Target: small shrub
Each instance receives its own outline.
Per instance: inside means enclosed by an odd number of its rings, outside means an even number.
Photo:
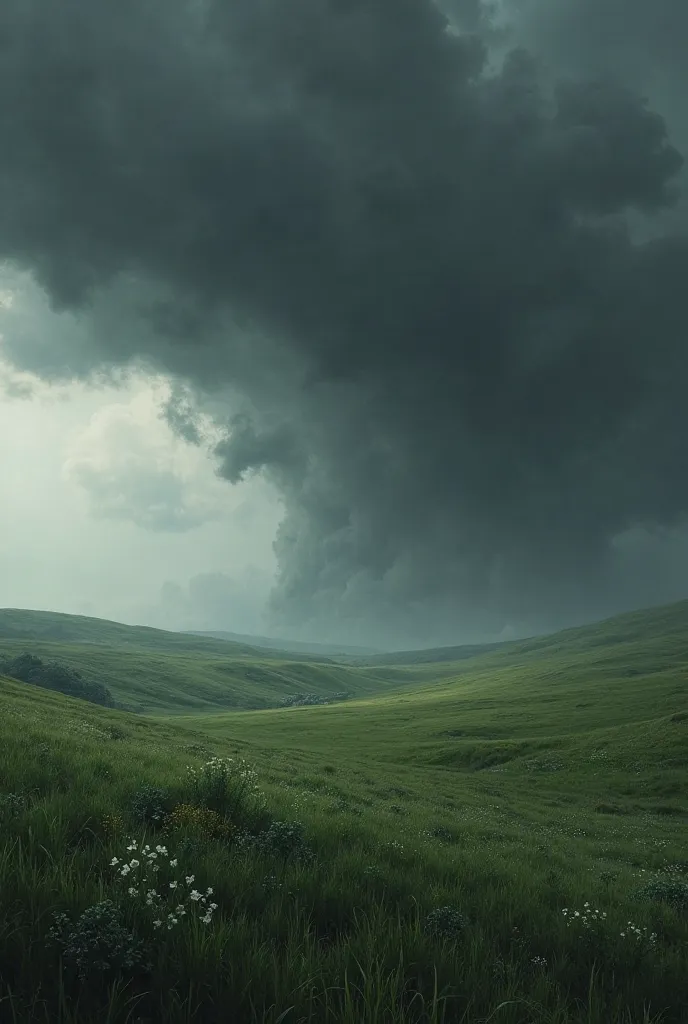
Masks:
[[[635,898],[642,901],[660,902],[668,904],[679,909],[688,908],[688,882],[677,877],[673,878],[654,878],[634,893]]]
[[[105,727],[105,731],[111,740],[124,740],[128,735],[127,731],[118,725],[114,724]]]
[[[186,769],[192,795],[192,802],[198,806],[203,806],[238,822],[251,817],[260,808],[261,800],[256,782],[256,773],[244,759],[240,759],[213,757],[198,769],[190,766]]]
[[[609,884],[615,881],[619,877],[619,872],[614,870],[605,869],[600,872],[599,878],[604,884]]]
[[[465,917],[455,908],[448,906],[442,906],[431,911],[426,920],[426,931],[438,939],[456,939],[464,932],[467,923]]]
[[[119,910],[111,900],[107,899],[86,909],[73,925],[65,914],[54,914],[55,925],[48,934],[48,939],[59,947],[66,962],[75,968],[80,979],[84,982],[92,973],[123,969],[132,970],[136,968],[150,969],[150,965],[146,960],[142,943],[121,924]]]
[[[107,707],[114,708],[114,700],[110,691],[106,686],[96,681],[84,679],[80,673],[71,667],[57,662],[43,662],[38,656],[25,652],[10,660],[0,658],[0,672],[22,682],[55,691]]]
[[[205,840],[229,840],[236,831],[236,827],[219,813],[206,807],[201,807],[191,804],[178,804],[165,821],[165,830],[169,832],[186,832]]]
[[[0,794],[0,821],[17,817],[28,807],[28,800],[25,794],[11,792],[13,793]]]
[[[168,799],[168,795],[166,791],[150,785],[145,785],[133,797],[131,806],[133,818],[140,824],[153,825],[162,821],[166,812],[166,803]]]
[[[253,844],[258,851],[267,855],[288,859],[311,860],[314,855],[305,841],[303,835],[303,825],[299,822],[273,821],[267,829],[254,838]]]

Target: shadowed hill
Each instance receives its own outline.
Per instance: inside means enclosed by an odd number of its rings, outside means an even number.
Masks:
[[[87,617],[46,612],[6,609],[0,611],[0,660],[10,661],[28,654],[51,662],[56,661],[81,674],[86,684],[106,687],[118,705],[135,712],[192,712],[231,709],[274,707],[285,699],[300,695],[331,699],[340,694],[363,696],[398,687],[397,679],[385,679],[370,671],[363,672],[322,658],[279,651],[268,651],[222,640],[128,625]]]
[[[460,661],[493,653],[502,653],[506,658],[551,653],[554,649],[561,654],[565,649],[572,654],[596,648],[637,641],[653,644],[667,640],[679,641],[682,636],[688,637],[688,599],[672,604],[629,612],[590,624],[565,629],[555,633],[515,640],[484,644],[390,652],[364,658],[355,659],[354,664],[362,666],[410,666]]]
[[[688,707],[688,601],[674,605],[638,612],[546,637],[511,644],[491,653],[463,661],[374,669],[397,683],[407,679],[406,690],[336,706],[244,715],[241,721],[242,736],[287,747],[298,737],[298,746],[325,752],[337,745],[382,760],[440,764],[458,767],[507,761],[529,746],[554,748],[601,729],[634,727],[642,737],[652,723],[664,716],[685,732],[685,712]],[[194,719],[194,725],[215,734],[234,731],[236,720],[220,715],[211,721]],[[684,767],[688,768],[688,744],[684,739]]]

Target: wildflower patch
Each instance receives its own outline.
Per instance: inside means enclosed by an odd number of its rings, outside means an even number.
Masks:
[[[131,900],[156,929],[165,927],[170,930],[181,922],[186,916],[194,915],[204,924],[209,925],[219,905],[210,899],[214,891],[210,886],[203,893],[197,888],[195,874],[186,874],[180,869],[178,857],[171,857],[166,846],[159,844],[154,847],[131,839],[126,848],[126,854],[123,858],[113,857],[110,863],[115,875],[115,882],[125,900]]]

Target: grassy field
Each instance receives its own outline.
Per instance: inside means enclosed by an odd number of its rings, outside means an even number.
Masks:
[[[299,692],[325,696],[343,692],[366,696],[399,687],[399,682],[373,669],[362,672],[347,665],[311,655],[260,649],[222,640],[132,626],[79,616],[8,609],[0,611],[0,660],[28,652],[45,660],[57,660],[81,672],[86,679],[106,685],[118,703],[132,712],[191,712],[233,708],[263,708],[277,705],[282,698]],[[402,677],[401,685],[413,685],[414,677]]]
[[[0,1021],[33,1024],[283,1022],[523,1024],[686,1024],[688,1018],[688,603],[684,603],[465,657],[419,652],[349,666],[261,659],[259,669],[345,673],[361,682],[356,700],[324,707],[228,712],[203,677],[215,654],[111,646],[119,677],[134,675],[126,686],[154,716],[112,711],[12,681],[0,680]],[[64,641],[42,640],[65,663],[88,645],[74,632]],[[187,688],[162,690],[166,660],[183,662]],[[196,701],[192,713],[180,714],[180,693]],[[107,671],[107,643],[92,650]]]

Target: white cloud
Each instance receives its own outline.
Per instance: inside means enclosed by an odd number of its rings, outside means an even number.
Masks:
[[[90,511],[97,518],[129,521],[146,530],[183,532],[221,518],[234,503],[229,487],[216,477],[212,463],[203,450],[174,435],[169,425],[161,416],[161,407],[171,394],[169,386],[159,379],[140,383],[127,401],[119,401],[103,406],[94,413],[84,428],[72,434],[63,468],[63,479],[82,488],[88,494]]]

